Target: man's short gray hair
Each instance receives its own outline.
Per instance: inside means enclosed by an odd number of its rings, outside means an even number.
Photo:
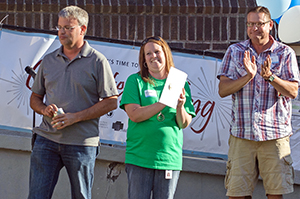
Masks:
[[[67,18],[73,18],[77,19],[79,26],[85,25],[87,28],[88,24],[88,13],[83,9],[77,6],[69,6],[64,8],[58,13],[58,17]]]

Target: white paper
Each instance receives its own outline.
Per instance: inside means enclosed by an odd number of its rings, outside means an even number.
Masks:
[[[164,104],[175,109],[176,109],[177,103],[178,103],[178,99],[183,89],[187,78],[187,74],[184,72],[173,67],[171,67],[165,84],[163,91],[160,98],[159,102]]]

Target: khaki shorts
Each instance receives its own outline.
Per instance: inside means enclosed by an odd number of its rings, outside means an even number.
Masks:
[[[289,137],[287,137],[275,140],[258,142],[237,138],[231,135],[229,139],[229,148],[227,166],[227,171],[225,179],[225,187],[227,190],[227,196],[237,197],[240,196],[251,196],[258,180],[258,176],[260,175],[262,179],[266,194],[277,195],[287,194],[293,192],[294,172],[292,165],[292,160],[290,155],[291,151],[290,150]]]

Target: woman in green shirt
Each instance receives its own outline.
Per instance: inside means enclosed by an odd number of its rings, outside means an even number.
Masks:
[[[128,195],[129,199],[149,199],[152,193],[154,199],[172,199],[175,192],[180,171],[182,168],[182,154],[183,136],[182,129],[187,127],[195,115],[188,83],[186,83],[178,100],[177,108],[175,109],[158,102],[168,75],[170,68],[174,66],[171,50],[166,42],[160,37],[149,37],[143,41],[140,49],[139,60],[140,69],[139,73],[133,74],[127,78],[121,101],[120,107],[125,110],[129,118],[128,123],[126,147],[126,170],[128,178]]]

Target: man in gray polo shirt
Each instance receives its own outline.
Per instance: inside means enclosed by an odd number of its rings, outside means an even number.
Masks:
[[[99,140],[98,125],[99,117],[117,108],[117,99],[118,93],[110,66],[104,55],[92,48],[84,38],[87,29],[88,19],[88,13],[79,7],[73,6],[69,6],[60,11],[58,15],[58,25],[57,27],[59,39],[62,45],[59,49],[45,56],[40,66],[32,88],[32,94],[30,100],[30,104],[32,109],[43,116],[43,120],[39,127],[34,128],[33,132],[37,135],[31,156],[30,175],[30,188],[28,198],[32,199],[51,198],[53,191],[58,179],[59,173],[62,167],[65,167],[69,176],[71,186],[72,198],[91,198],[91,192],[93,180],[95,160],[98,153]],[[58,108],[62,108],[65,113],[57,115]]]

